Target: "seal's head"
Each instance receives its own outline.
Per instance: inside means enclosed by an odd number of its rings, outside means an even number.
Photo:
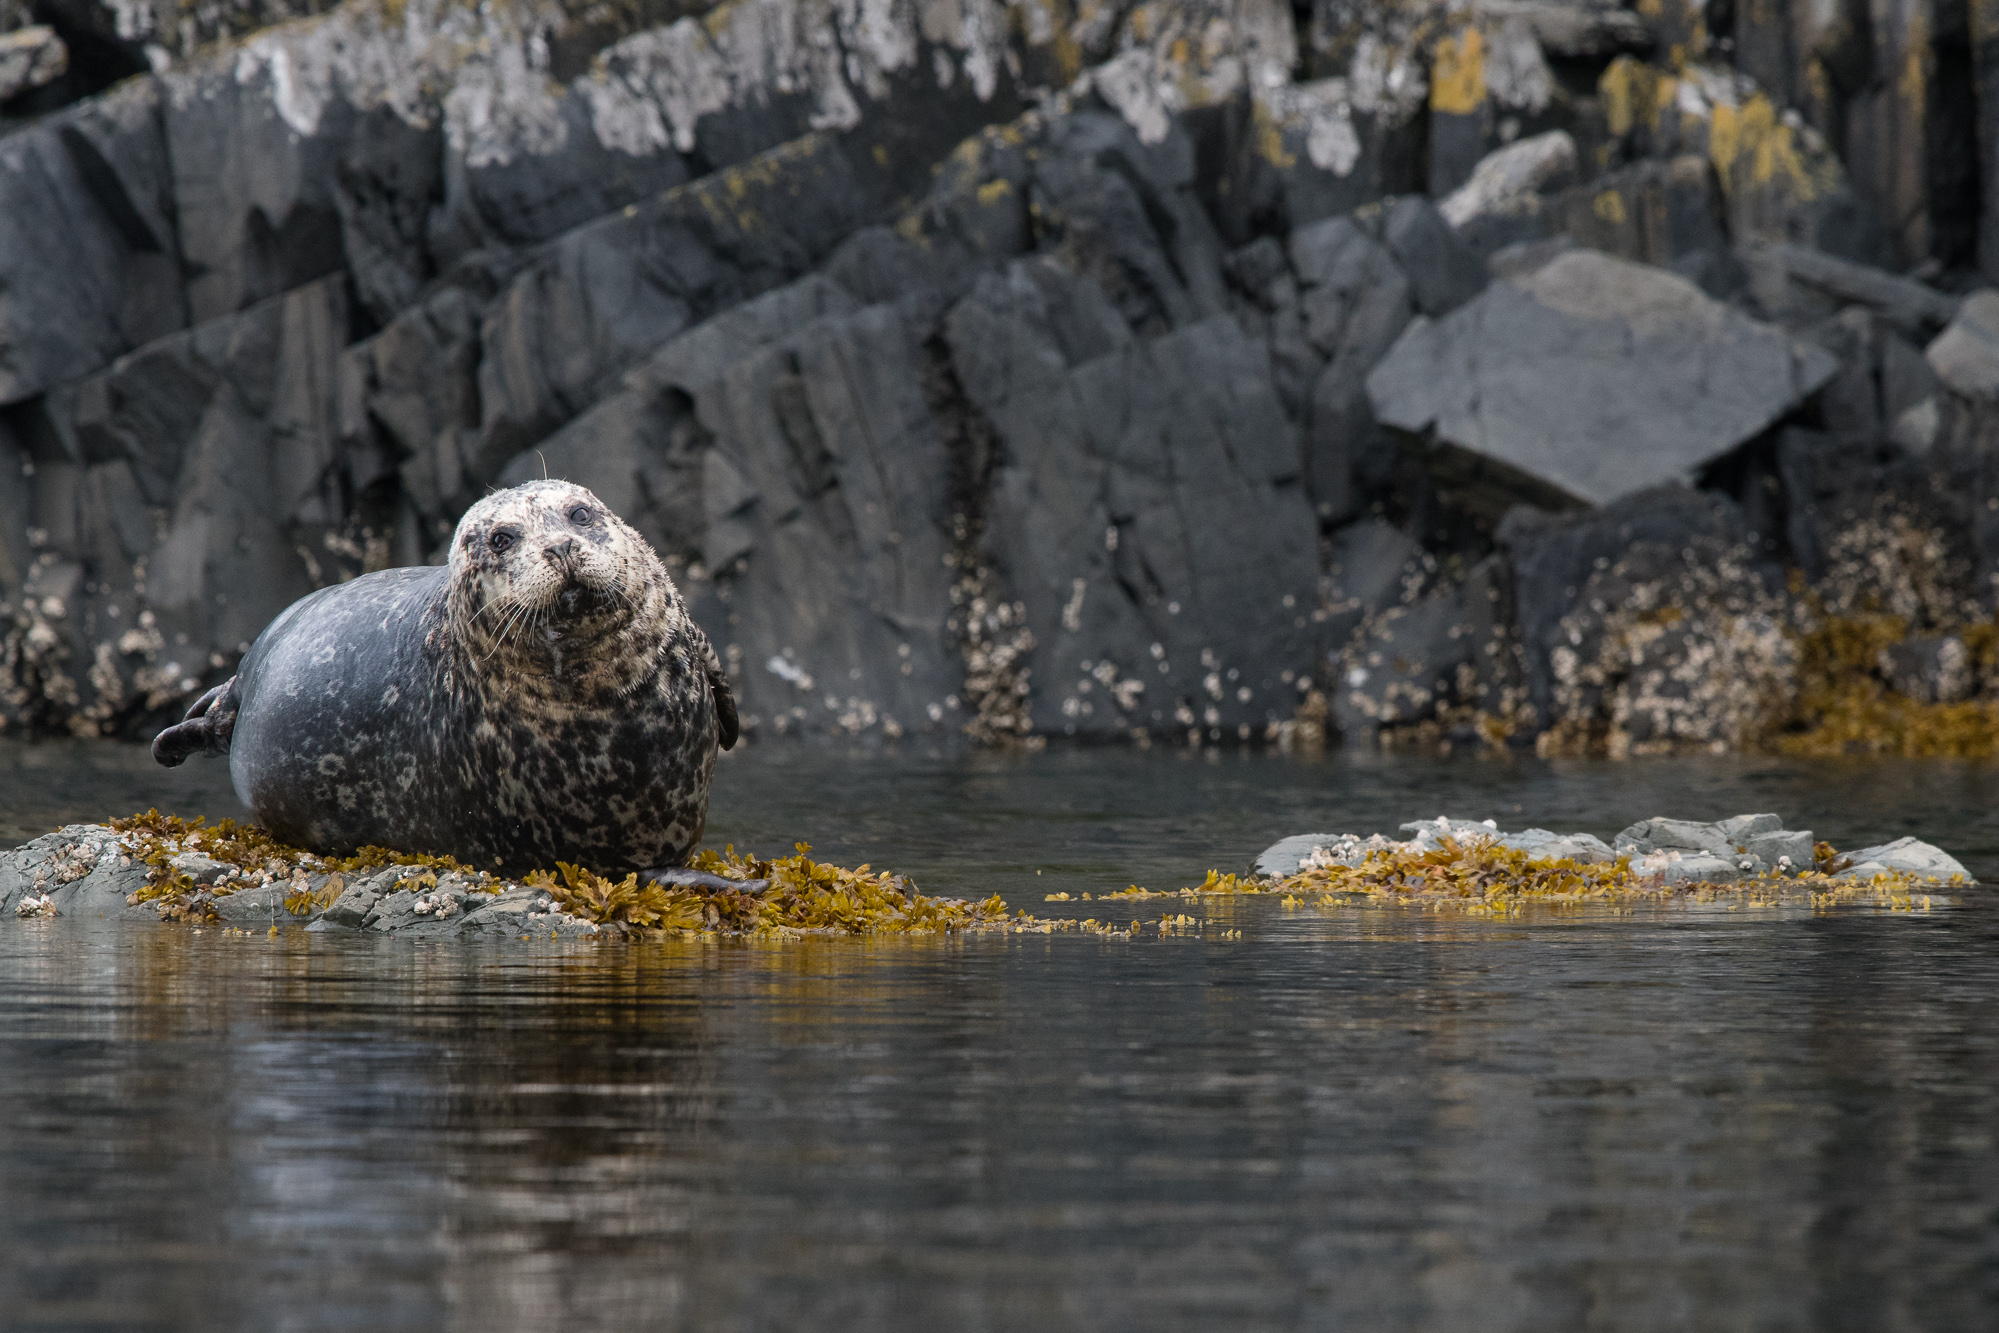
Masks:
[[[497,657],[505,670],[562,676],[565,661],[610,665],[631,653],[603,652],[597,645],[619,638],[643,657],[645,640],[662,637],[684,613],[677,590],[650,546],[588,489],[565,481],[530,482],[486,497],[465,513],[455,532],[449,558],[451,616],[459,636],[476,662],[492,667]]]

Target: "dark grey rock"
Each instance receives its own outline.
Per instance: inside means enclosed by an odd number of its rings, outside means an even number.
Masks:
[[[43,24],[35,24],[7,32],[0,32],[0,101],[10,100],[30,90],[53,82],[67,71],[69,63],[68,48],[53,28]]]
[[[626,376],[624,390],[508,466],[502,482],[550,473],[590,486],[678,564],[735,683],[746,724],[782,733],[894,736],[957,728],[946,706],[963,678],[954,638],[947,632],[952,537],[951,462],[926,393],[929,354],[897,305],[862,308],[837,285],[813,277],[750,301],[671,341]]]
[[[1420,196],[1405,196],[1388,202],[1383,211],[1382,238],[1408,280],[1417,309],[1429,318],[1441,317],[1476,297],[1488,285],[1485,262],[1458,237],[1430,199]]]
[[[1925,337],[1949,323],[1958,313],[1962,301],[1910,279],[1806,246],[1753,241],[1744,246],[1744,262],[1778,271],[1787,279],[1819,291],[1840,304],[1857,303],[1868,306],[1908,334]]]
[[[1310,666],[1317,590],[1316,525],[1298,482],[1297,442],[1274,391],[1268,358],[1228,316],[1210,319],[1142,343],[1097,288],[1046,261],[1026,261],[983,283],[954,307],[945,325],[953,372],[970,405],[989,423],[998,452],[982,549],[1022,606],[1033,638],[1031,712],[1037,729],[1065,735],[1187,728],[1214,738],[1289,717],[1293,697],[1279,673]]]
[[[1340,655],[1332,700],[1334,716],[1349,740],[1368,737],[1381,726],[1423,721],[1457,697],[1459,669],[1472,663],[1473,638],[1461,589],[1452,588],[1406,606],[1395,606],[1371,618]]]
[[[181,255],[157,85],[142,79],[0,139],[0,338],[0,404],[23,401],[64,380],[91,373],[125,351],[186,325],[188,316],[181,280]]]
[[[94,595],[73,598],[61,623],[69,638],[65,671],[77,680],[80,718],[107,726],[159,712],[221,674],[285,605],[343,573],[342,556],[324,540],[345,528],[347,510],[331,374],[349,329],[345,279],[334,276],[233,316],[168,336],[122,358],[105,371],[50,394],[46,409],[68,461],[37,470],[37,514],[76,514],[75,527],[51,529],[45,551],[68,558]],[[62,505],[52,491],[61,484],[87,503]]]
[[[1504,282],[1442,320],[1413,324],[1366,383],[1377,418],[1404,431],[1426,435],[1522,482],[1523,493],[1602,505],[1664,481],[1686,478],[1764,429],[1833,375],[1834,359],[1703,295],[1696,286],[1670,273],[1578,249]]]
[[[1414,600],[1428,576],[1423,549],[1405,533],[1380,519],[1364,519],[1340,529],[1330,537],[1326,559],[1325,642],[1329,652],[1337,654],[1364,620],[1388,609]]]
[[[1683,561],[1682,552],[1736,547],[1748,537],[1738,506],[1723,497],[1678,487],[1667,487],[1633,496],[1594,514],[1552,515],[1523,507],[1510,512],[1498,531],[1498,544],[1512,567],[1519,641],[1525,660],[1529,698],[1543,720],[1554,717],[1551,653],[1568,642],[1562,624],[1593,575],[1608,570],[1635,547],[1643,545]]]
[[[188,876],[197,885],[212,887],[230,875],[234,868],[229,865],[195,853],[184,853],[171,859],[168,864],[171,871]]]
[[[1363,494],[1355,469],[1371,456],[1392,448],[1378,431],[1365,389],[1366,377],[1415,316],[1416,295],[1390,248],[1351,218],[1338,218],[1294,233],[1288,247],[1299,290],[1298,308],[1304,340],[1322,359],[1323,368],[1312,383],[1305,429],[1304,461],[1308,491],[1322,520],[1336,523],[1357,511]]]

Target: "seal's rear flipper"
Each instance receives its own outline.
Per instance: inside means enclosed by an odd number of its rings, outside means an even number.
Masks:
[[[179,766],[189,755],[204,752],[227,754],[239,703],[233,693],[234,676],[229,680],[207,691],[190,706],[181,722],[158,733],[150,750],[157,763],[169,767]]]

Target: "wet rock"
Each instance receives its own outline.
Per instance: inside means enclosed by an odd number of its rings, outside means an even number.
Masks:
[[[186,876],[198,885],[211,887],[231,875],[233,868],[227,864],[195,853],[184,853],[169,860],[169,868],[176,873]]]
[[[1617,854],[1599,838],[1587,833],[1560,834],[1537,828],[1531,828],[1521,832],[1503,834],[1497,839],[1498,845],[1526,852],[1534,860],[1550,860],[1567,859],[1586,864],[1600,864],[1615,860]]]
[[[1344,840],[1350,839],[1351,835],[1327,834],[1303,834],[1286,837],[1258,854],[1253,866],[1253,873],[1260,877],[1285,878],[1298,872],[1304,859],[1321,848],[1339,848]]]
[[[1577,249],[1503,282],[1444,319],[1415,323],[1367,379],[1368,396],[1380,421],[1470,457],[1467,465],[1445,456],[1439,465],[1488,468],[1490,491],[1512,483],[1523,497],[1554,505],[1606,504],[1661,482],[1684,478],[1758,433],[1834,375],[1834,358],[1716,302],[1676,274]]]
[[[26,917],[117,918],[130,914],[126,897],[145,885],[147,866],[124,855],[114,831],[98,825],[71,825],[0,855],[0,925],[23,918],[22,907],[27,905]]]
[[[1813,868],[1815,843],[1811,831],[1785,831],[1780,829],[1750,834],[1742,841],[1747,854],[1756,858],[1762,865],[1779,872],[1801,872]]]
[[[1970,399],[1999,400],[1999,291],[1983,290],[1969,297],[1945,331],[1929,344],[1924,355],[1939,379],[1951,389]]]
[[[1372,616],[1413,600],[1428,576],[1424,551],[1409,535],[1379,519],[1362,519],[1335,532],[1329,542],[1325,604],[1328,651],[1337,654],[1357,627]]]
[[[1843,858],[1848,864],[1833,875],[1838,880],[1863,881],[1884,873],[1903,873],[1940,883],[1963,882],[1971,879],[1960,862],[1935,846],[1911,837],[1904,837],[1889,843],[1856,850]]]
[[[1619,833],[1613,843],[1618,855],[1643,855],[1662,850],[1704,852],[1721,858],[1735,854],[1735,834],[1719,825],[1661,818],[1639,821]]]

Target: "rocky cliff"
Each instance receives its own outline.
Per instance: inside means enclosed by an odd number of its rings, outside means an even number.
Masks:
[[[439,558],[457,516],[485,490],[548,472],[592,486],[666,556],[734,674],[750,734],[998,743],[1061,736],[1310,744],[1325,737],[1627,751],[1760,744],[1991,746],[1999,681],[1999,293],[1999,7],[1934,0],[1745,6],[1687,0],[1325,0],[1289,8],[1266,0],[769,0],[577,2],[0,0],[0,720],[8,730],[142,736],[220,677],[275,612],[316,585]]]

